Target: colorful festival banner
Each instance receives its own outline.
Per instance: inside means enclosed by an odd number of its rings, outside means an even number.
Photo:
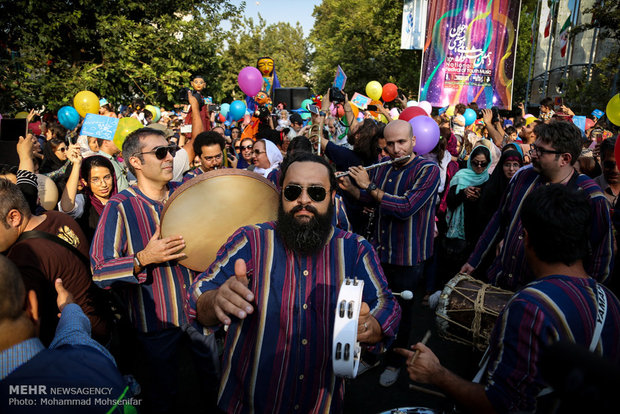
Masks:
[[[510,109],[512,105],[512,95],[517,33],[519,22],[520,0],[430,0],[428,7],[428,19],[421,71],[419,101],[425,100],[437,107],[462,103],[476,102],[481,108],[490,108],[495,106],[501,109]]]

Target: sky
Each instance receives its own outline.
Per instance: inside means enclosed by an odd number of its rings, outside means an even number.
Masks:
[[[283,22],[288,22],[294,27],[297,21],[302,25],[305,36],[308,36],[314,24],[314,19],[312,15],[315,6],[321,3],[323,0],[247,0],[244,15],[247,17],[253,17],[256,22],[259,12],[268,24]],[[231,0],[232,5],[239,6],[242,2],[242,0]],[[226,29],[230,29],[230,23],[221,25]]]

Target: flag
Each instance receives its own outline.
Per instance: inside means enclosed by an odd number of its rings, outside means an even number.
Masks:
[[[564,57],[566,53],[568,43],[569,35],[569,31],[571,24],[570,18],[571,16],[569,15],[560,30],[560,39],[561,53],[561,57]]]
[[[554,11],[556,0],[551,0],[551,2],[549,6],[547,18],[545,27],[544,32],[544,38],[547,38],[550,34],[552,22],[552,20],[554,16]]]

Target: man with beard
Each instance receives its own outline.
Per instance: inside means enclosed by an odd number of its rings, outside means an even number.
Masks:
[[[222,167],[224,156],[225,140],[219,133],[214,130],[203,132],[198,135],[192,144],[194,149],[195,154],[199,156],[200,162],[200,166],[186,173],[183,178],[183,182],[195,177],[203,173],[211,171]]]
[[[222,360],[222,370],[218,406],[225,412],[243,413],[247,412],[318,413],[342,411],[344,380],[333,375],[332,360],[332,333],[338,293],[344,278],[356,278],[364,281],[363,301],[370,307],[359,314],[358,341],[368,344],[388,345],[395,335],[400,316],[400,308],[388,288],[376,255],[369,243],[359,236],[331,226],[337,181],[327,161],[313,154],[300,152],[283,166],[282,190],[277,221],[244,227],[236,231],[219,251],[216,259],[207,271],[199,276],[192,286],[189,298],[189,315],[203,326],[207,335],[222,325],[228,325],[227,339]]]
[[[537,125],[533,131],[537,138],[530,151],[531,165],[523,168],[514,176],[505,192],[499,207],[484,231],[468,261],[461,269],[461,273],[471,274],[482,261],[487,254],[495,252],[499,243],[500,251],[486,273],[488,280],[494,285],[509,290],[515,291],[533,280],[533,273],[526,263],[522,222],[520,216],[522,202],[531,191],[540,186],[555,183],[560,183],[574,190],[584,190],[588,195],[588,199],[592,212],[590,239],[591,254],[584,259],[584,266],[588,274],[597,281],[604,282],[608,277],[612,263],[613,243],[609,211],[606,198],[598,185],[586,175],[580,174],[573,167],[581,152],[581,132],[574,124],[562,121],[553,121]]]

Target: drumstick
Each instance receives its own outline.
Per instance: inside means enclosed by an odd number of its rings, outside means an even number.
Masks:
[[[427,330],[423,338],[420,342],[425,345],[429,339],[431,335],[431,330]],[[413,363],[419,354],[420,352],[420,350],[419,349],[414,352],[414,353],[411,360],[411,365],[413,365]]]
[[[433,390],[431,390],[425,387],[419,386],[415,384],[409,384],[409,389],[411,389],[425,393],[431,395],[443,398],[447,398],[448,397],[444,394]]]
[[[413,299],[413,293],[409,290],[405,290],[399,293],[395,292],[393,292],[394,297],[395,296],[399,296],[404,300],[409,300]]]

